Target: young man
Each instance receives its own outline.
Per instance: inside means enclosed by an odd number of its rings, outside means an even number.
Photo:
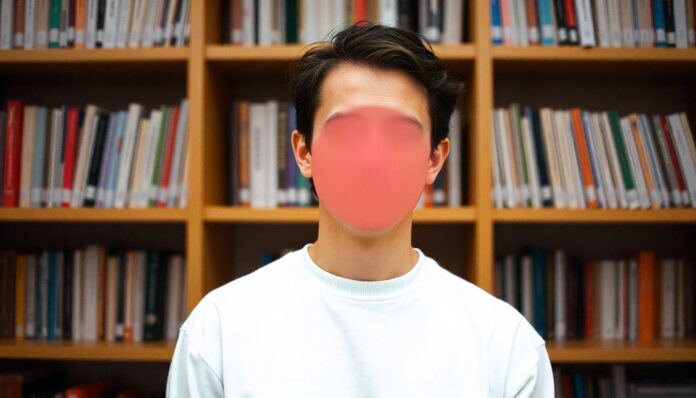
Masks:
[[[291,140],[299,169],[305,177],[312,179],[320,203],[318,240],[207,294],[182,326],[169,373],[167,395],[171,397],[306,397],[553,397],[553,379],[544,341],[516,309],[446,270],[420,250],[411,246],[412,212],[425,185],[433,183],[449,152],[448,125],[461,85],[449,77],[427,42],[414,32],[360,22],[336,34],[328,45],[310,49],[295,67],[291,83],[298,123]]]

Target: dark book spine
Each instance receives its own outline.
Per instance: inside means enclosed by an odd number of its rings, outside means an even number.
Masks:
[[[116,322],[115,341],[124,341],[125,310],[125,298],[126,276],[126,253],[114,253],[118,258],[118,274],[117,289]]]
[[[283,103],[280,103],[278,110],[278,129],[277,133],[278,137],[278,148],[277,152],[278,162],[278,179],[279,205],[286,206],[288,202],[288,191],[286,167],[287,167],[286,154],[286,146],[288,145],[287,124],[287,111]]]
[[[286,43],[290,44],[298,42],[297,32],[298,20],[297,0],[286,0]]]
[[[94,207],[96,199],[97,191],[101,169],[102,158],[105,146],[108,123],[110,116],[108,113],[102,113],[97,116],[97,123],[94,140],[94,145],[92,155],[88,169],[88,175],[83,202],[83,207]]]
[[[76,30],[76,0],[69,0],[68,21],[68,47],[72,48],[75,46]]]
[[[72,340],[72,319],[73,285],[74,281],[73,266],[74,259],[72,250],[66,250],[64,254],[63,291],[63,313],[62,315],[63,319],[62,336],[64,340]]]
[[[172,29],[169,41],[169,46],[177,46],[177,41],[176,34],[178,30],[177,27],[181,22],[180,20],[182,16],[183,10],[183,4],[185,0],[178,0],[176,4],[175,14],[173,20],[173,26],[170,28]],[[223,6],[229,2],[225,0],[223,2]],[[224,30],[224,25],[222,25],[222,26]]]
[[[252,42],[254,45],[258,44],[259,36],[259,0],[254,0],[253,3],[254,10],[253,13],[253,17],[255,22],[254,25],[254,31],[253,35]]]
[[[98,0],[97,12],[96,37],[95,47],[100,48],[103,46],[104,36],[105,21],[106,5],[106,0]]]
[[[674,12],[674,0],[664,0],[665,26],[666,33],[667,39],[667,47],[676,47],[675,17]]]
[[[162,253],[155,251],[149,251],[147,255],[146,293],[145,302],[145,318],[144,341],[160,341],[163,337],[163,325],[165,284],[166,276],[165,257]]]
[[[542,207],[552,207],[552,197],[548,172],[546,152],[544,148],[544,143],[542,135],[539,111],[535,109],[528,108],[531,115],[530,120],[532,124],[532,130],[535,143],[536,159],[539,173],[541,192]]]
[[[568,35],[568,31],[564,1],[565,0],[554,0],[555,4],[556,21],[557,27],[557,31],[558,43],[562,45],[570,44]]]
[[[398,13],[397,26],[401,28],[418,32],[418,2],[414,0],[398,0]]]
[[[238,196],[238,157],[236,156],[239,130],[238,127],[238,101],[233,101],[230,111],[230,125],[227,144],[228,144],[227,158],[228,170],[228,179],[229,183],[228,190],[228,199],[227,201],[229,205],[235,206],[239,205]]]
[[[232,4],[231,4],[233,0],[222,0],[221,2],[222,4],[220,16],[220,25],[222,29],[222,43],[232,44],[232,38],[230,34],[232,26],[232,21],[231,14]],[[179,4],[183,2],[183,0],[179,0]],[[177,6],[177,14],[179,8]]]
[[[4,186],[3,182],[4,170],[5,150],[6,128],[6,113],[4,110],[0,110],[0,190]],[[0,201],[0,207],[2,204]]]

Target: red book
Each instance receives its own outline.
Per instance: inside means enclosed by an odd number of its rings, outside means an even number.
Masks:
[[[75,107],[68,108],[67,116],[67,120],[65,136],[64,159],[63,182],[63,194],[61,203],[61,207],[66,208],[70,208],[72,190],[74,177],[75,161],[77,149],[79,126],[79,108]]]
[[[170,132],[168,136],[168,140],[165,155],[165,160],[163,172],[161,179],[161,186],[158,207],[167,207],[167,202],[169,179],[172,166],[173,154],[176,142],[176,137],[179,115],[180,109],[178,106],[173,108],[170,116],[173,120],[170,124]]]
[[[660,116],[660,120],[667,144],[670,156],[671,162],[675,172],[676,176],[677,184],[682,197],[686,196],[687,189],[682,172],[681,166],[678,159],[676,151],[669,124],[665,116]],[[693,203],[691,206],[693,207]]]
[[[593,266],[592,261],[586,261],[584,265],[584,306],[584,339],[593,339],[593,333],[594,322],[593,315],[593,288],[594,290],[593,281]]]
[[[19,202],[19,186],[22,142],[23,122],[23,114],[24,106],[23,102],[16,100],[7,101],[7,115],[5,145],[3,185],[3,207],[17,207]]]
[[[367,4],[367,0],[354,0],[354,20],[355,22],[363,20],[368,20]]]
[[[578,28],[575,9],[575,0],[564,0],[565,4],[564,8],[566,16],[566,25],[568,29],[569,38],[571,39],[571,43],[576,43],[579,39],[577,36],[577,26]],[[571,35],[572,30],[576,36],[573,41],[573,39]]]

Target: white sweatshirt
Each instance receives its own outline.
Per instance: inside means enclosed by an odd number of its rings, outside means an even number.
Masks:
[[[211,291],[198,304],[181,328],[167,382],[167,397],[277,398],[282,397],[322,398],[373,397],[553,397],[554,391],[550,362],[543,340],[521,314],[511,306],[445,269],[418,249],[419,261],[409,272],[396,278],[380,281],[361,281],[344,278],[323,270],[310,258],[307,243],[302,249],[289,253],[274,262]]]

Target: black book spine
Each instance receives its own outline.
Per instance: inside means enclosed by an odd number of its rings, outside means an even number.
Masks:
[[[530,109],[533,135],[535,143],[536,159],[539,170],[542,204],[543,207],[550,207],[552,204],[552,198],[548,172],[546,152],[544,148],[544,144],[542,135],[539,111],[536,109]]]
[[[222,28],[222,43],[232,44],[232,38],[230,34],[232,26],[232,22],[230,9],[232,8],[232,0],[222,0],[222,8],[220,18],[220,25]],[[177,9],[177,16],[176,20],[178,20],[178,16],[180,5],[184,0],[180,0]]]
[[[181,24],[180,20],[182,15],[183,7],[184,0],[178,0],[176,6],[175,14],[174,16],[172,29],[169,42],[169,46],[177,46],[177,32],[180,30],[176,28]],[[229,2],[225,0],[223,2],[223,6]]]
[[[555,0],[555,7],[556,17],[557,31],[558,43],[562,45],[570,44],[568,34],[568,29],[566,19],[564,0]]]
[[[674,12],[674,0],[664,0],[665,26],[666,33],[667,39],[667,47],[676,47],[675,17]]]
[[[97,124],[95,133],[94,144],[92,155],[88,169],[88,175],[83,202],[83,207],[94,207],[96,199],[97,190],[101,169],[102,158],[106,141],[107,129],[110,115],[106,113],[102,113],[97,116]]]
[[[126,274],[126,257],[125,253],[114,253],[118,258],[118,272],[116,316],[116,320],[115,341],[124,341],[125,310],[125,296]]]
[[[104,36],[105,19],[106,7],[106,0],[98,0],[97,13],[96,39],[95,44],[95,48],[100,48],[103,46]]]
[[[72,340],[72,314],[73,292],[74,276],[73,272],[74,262],[73,250],[67,250],[64,252],[63,291],[63,301],[62,305],[63,309],[62,320],[62,338],[65,340]]]
[[[147,264],[145,308],[145,318],[144,341],[160,341],[163,337],[163,327],[165,283],[166,277],[165,257],[162,253],[155,251],[147,252]]]
[[[75,46],[76,30],[76,0],[69,0],[68,19],[68,41],[67,43],[68,47],[72,48]]]

